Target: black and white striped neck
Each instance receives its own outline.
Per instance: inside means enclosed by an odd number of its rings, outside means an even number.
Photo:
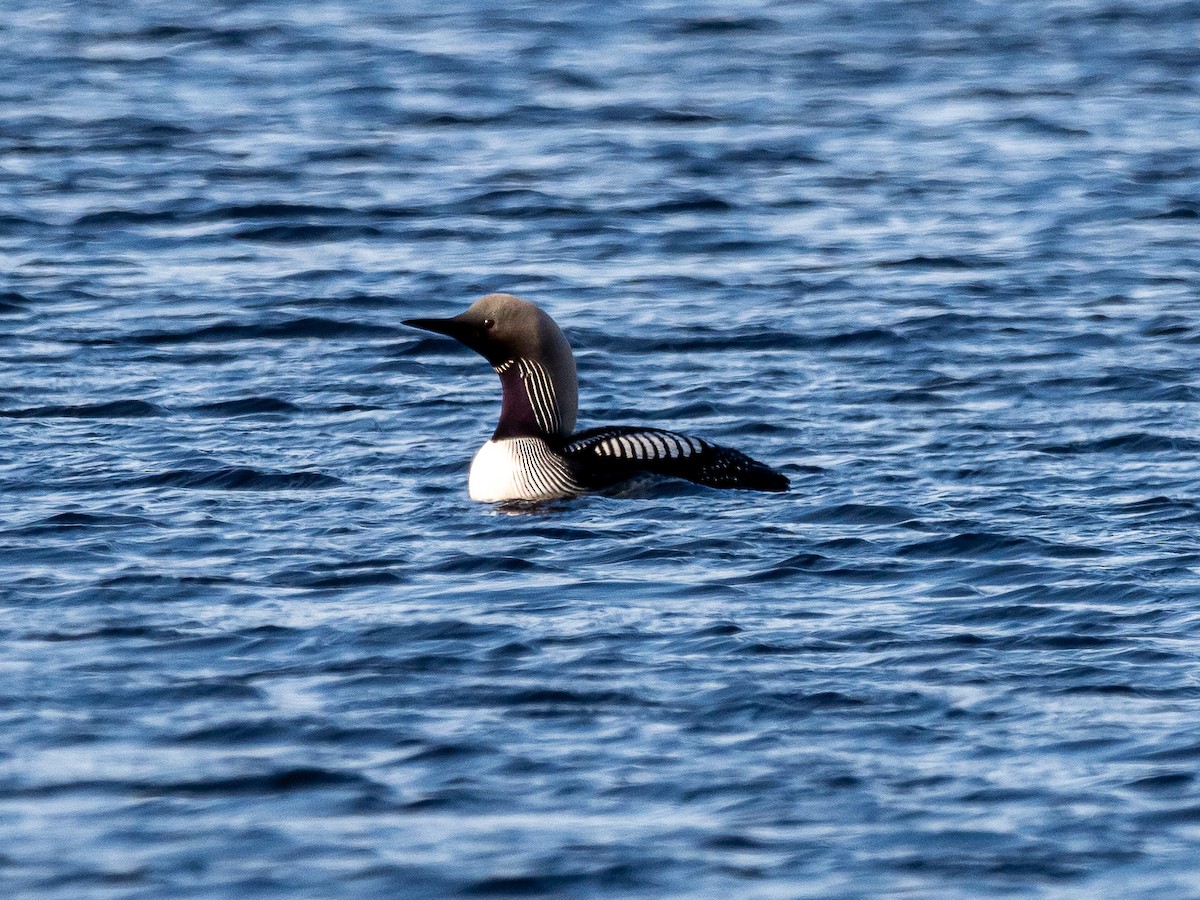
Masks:
[[[544,439],[557,436],[565,436],[574,427],[573,414],[576,403],[575,397],[569,398],[572,415],[569,424],[565,419],[561,395],[564,390],[575,390],[574,383],[556,385],[556,380],[551,371],[541,363],[531,359],[518,357],[507,360],[492,367],[500,377],[502,388],[502,404],[500,416],[493,440],[526,437],[540,437]]]

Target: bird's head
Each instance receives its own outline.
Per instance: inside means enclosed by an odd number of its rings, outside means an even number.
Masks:
[[[570,349],[565,337],[549,315],[533,304],[512,295],[496,293],[484,296],[459,315],[443,319],[412,319],[403,321],[409,326],[450,336],[486,358],[495,367],[509,360],[523,358],[537,361],[561,359],[564,350],[570,358]]]
[[[534,304],[509,294],[496,293],[484,296],[459,315],[443,319],[409,319],[403,323],[409,326],[450,336],[481,355],[501,374],[502,384],[510,371],[523,382],[527,374],[534,369],[545,372],[550,385],[544,387],[535,379],[521,391],[528,394],[530,408],[546,412],[538,419],[543,428],[569,434],[574,427],[577,408],[577,377],[572,351],[565,335],[549,315]],[[506,382],[506,398],[510,389]]]

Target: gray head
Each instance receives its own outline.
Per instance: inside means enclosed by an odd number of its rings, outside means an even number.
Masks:
[[[485,357],[500,375],[504,391],[504,403],[496,436],[518,436],[530,429],[542,434],[569,435],[575,428],[578,397],[576,369],[570,346],[565,336],[548,314],[533,304],[512,295],[496,293],[482,297],[463,313],[447,319],[414,319],[404,321],[406,325],[450,336]]]

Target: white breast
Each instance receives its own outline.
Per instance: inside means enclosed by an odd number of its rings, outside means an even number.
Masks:
[[[541,500],[568,497],[580,493],[581,487],[573,480],[563,458],[551,451],[542,438],[525,437],[489,441],[482,446],[473,459],[469,476],[469,492],[471,499],[484,502],[496,502],[508,500]]]

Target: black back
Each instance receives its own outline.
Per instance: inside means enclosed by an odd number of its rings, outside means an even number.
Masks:
[[[787,491],[790,485],[787,477],[739,451],[693,437],[659,429],[615,426],[606,426],[582,431],[565,439],[556,449],[567,459],[576,480],[586,488],[596,490],[644,473],[680,478],[711,487],[777,492]]]

